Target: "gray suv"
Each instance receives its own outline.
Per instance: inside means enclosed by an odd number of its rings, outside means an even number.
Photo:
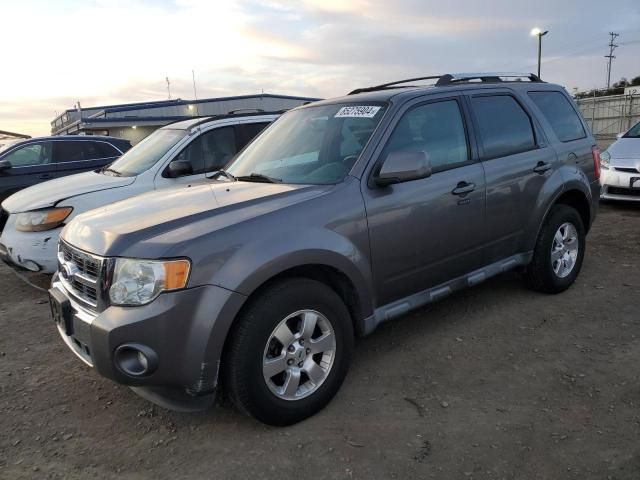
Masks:
[[[579,274],[585,251],[585,237],[595,217],[599,195],[599,153],[587,126],[563,88],[543,82],[532,74],[483,74],[443,75],[360,89],[344,97],[306,105],[284,114],[238,154],[226,169],[211,175],[204,183],[149,193],[79,215],[64,228],[59,246],[59,271],[50,290],[52,312],[62,338],[77,356],[107,378],[129,386],[146,398],[171,409],[192,410],[211,406],[218,385],[241,410],[265,423],[288,426],[321,410],[337,392],[348,370],[355,336],[372,333],[379,324],[503,272],[519,267],[533,289],[556,294],[568,288]],[[418,85],[432,79],[435,85]]]

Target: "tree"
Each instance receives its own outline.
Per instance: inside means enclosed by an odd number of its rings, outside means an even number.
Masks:
[[[629,83],[626,78],[623,77],[617,82],[612,85],[613,89],[615,89],[624,88],[629,85]]]
[[[625,87],[629,86],[633,86],[640,85],[640,74],[639,76],[633,77],[630,82],[626,77],[621,78],[618,82],[614,83],[609,89],[596,89],[584,92],[580,92],[575,94],[575,98],[596,97],[606,96],[613,95],[619,95],[624,93]]]

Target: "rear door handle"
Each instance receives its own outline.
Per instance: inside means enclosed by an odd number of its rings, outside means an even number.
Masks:
[[[41,174],[40,179],[48,179],[52,178],[52,175],[47,173],[43,174]]]
[[[552,166],[550,163],[546,163],[541,161],[533,168],[533,171],[539,174],[543,174],[544,173],[552,168]]]
[[[474,183],[468,183],[464,181],[457,183],[457,187],[453,189],[451,193],[454,195],[462,196],[467,194],[475,190],[476,186]]]

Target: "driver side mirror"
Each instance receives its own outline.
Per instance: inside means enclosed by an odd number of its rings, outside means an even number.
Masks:
[[[429,177],[432,173],[431,163],[426,152],[422,151],[418,152],[405,152],[398,151],[389,153],[384,161],[379,172],[374,179],[375,183],[379,186],[387,186],[392,184],[405,182]]]
[[[177,178],[182,176],[189,175],[193,174],[193,169],[191,163],[192,162],[180,160],[175,160],[170,162],[167,168],[166,172],[166,176],[170,178]]]
[[[7,160],[1,160],[0,163],[0,172],[3,172],[11,168],[13,168],[12,167],[11,163]]]
[[[626,132],[620,132],[622,133],[618,133],[616,136],[617,139],[619,139],[623,137],[625,133]]]

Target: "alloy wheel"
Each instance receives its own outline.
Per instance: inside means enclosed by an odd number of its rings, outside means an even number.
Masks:
[[[263,358],[263,376],[270,390],[278,397],[285,400],[298,400],[306,397],[315,392],[326,379],[330,372],[334,362],[336,349],[336,338],[334,330],[329,320],[319,312],[312,310],[300,310],[284,318],[276,327],[271,334],[265,348]]]

